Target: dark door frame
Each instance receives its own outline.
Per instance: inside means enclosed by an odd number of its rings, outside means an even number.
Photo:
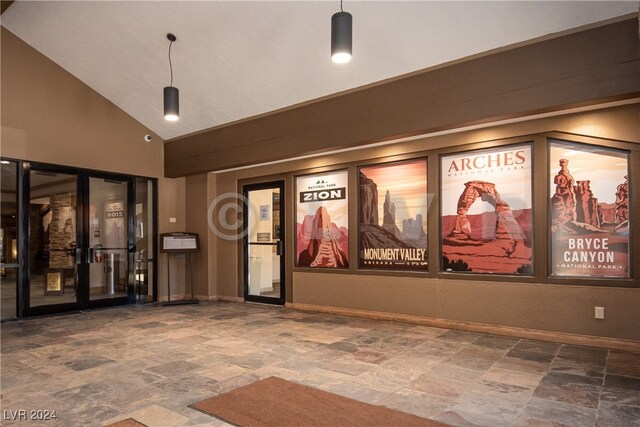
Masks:
[[[18,254],[20,265],[18,273],[17,296],[17,318],[64,313],[94,308],[135,303],[135,225],[136,177],[152,181],[153,195],[152,217],[153,225],[153,271],[153,296],[157,300],[157,256],[158,206],[157,179],[146,177],[35,162],[6,158],[18,162]],[[77,275],[76,301],[72,302],[33,307],[29,307],[30,295],[30,250],[29,233],[30,173],[32,169],[45,172],[73,175],[77,176],[76,197],[76,242]],[[89,246],[89,178],[111,179],[127,183],[127,211],[128,217],[127,228],[128,280],[127,297],[91,300],[88,293],[90,276],[88,259],[90,255]]]
[[[278,180],[261,183],[243,185],[243,203],[246,203],[243,207],[243,259],[244,281],[243,285],[245,301],[279,305],[285,305],[286,279],[286,271],[285,262],[286,258],[285,247],[285,237],[286,233],[285,222],[285,180]],[[249,200],[249,192],[258,190],[271,189],[280,189],[279,209],[280,208],[280,234],[278,243],[264,243],[266,244],[276,246],[279,255],[280,269],[280,297],[270,297],[254,295],[249,295],[249,255],[248,216],[249,210],[247,204]]]

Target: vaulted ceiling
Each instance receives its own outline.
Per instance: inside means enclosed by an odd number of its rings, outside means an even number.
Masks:
[[[638,1],[499,1],[495,2],[473,1],[346,1],[343,8],[354,16],[354,58],[349,64],[337,65],[330,61],[330,18],[340,7],[339,1],[39,1],[17,0],[2,15],[2,25],[108,99],[164,139],[169,139],[289,106],[533,38],[638,11]],[[162,113],[162,88],[170,83],[167,32],[173,32],[178,39],[172,48],[174,85],[181,90],[180,122],[165,122]]]

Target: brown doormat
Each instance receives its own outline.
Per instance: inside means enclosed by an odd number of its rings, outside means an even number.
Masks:
[[[270,377],[226,393],[189,405],[193,408],[232,424],[244,427],[299,426],[309,427],[324,426],[340,427],[369,426],[426,426],[433,427],[447,425],[435,421],[398,411],[365,403],[275,377]]]
[[[107,426],[105,427],[148,427],[148,426],[144,424],[139,422],[132,418],[128,418],[114,423]]]

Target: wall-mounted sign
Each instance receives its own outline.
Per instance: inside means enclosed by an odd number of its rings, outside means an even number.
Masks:
[[[271,205],[260,205],[259,209],[260,215],[260,221],[266,221],[270,220],[270,216],[269,214],[271,209]]]
[[[302,267],[347,268],[348,264],[348,171],[335,171],[326,173],[302,176],[296,178],[296,189],[298,194],[296,206],[296,265]]]
[[[442,270],[452,272],[495,273],[506,274],[533,274],[532,209],[532,160],[530,144],[520,144],[491,149],[466,152],[441,157],[441,218]]]
[[[401,270],[427,270],[428,261],[427,252],[427,159],[359,168],[359,268]]]
[[[629,206],[628,153],[600,147],[583,145],[559,141],[550,143],[549,152],[550,181],[551,271],[552,275],[626,278],[630,277],[629,264]]]

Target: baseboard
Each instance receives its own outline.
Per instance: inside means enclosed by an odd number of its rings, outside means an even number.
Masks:
[[[173,301],[185,299],[190,299],[191,297],[184,294],[172,294],[170,298],[172,302]],[[165,295],[165,296],[158,297],[158,302],[162,303],[163,302],[168,302],[169,298]]]
[[[244,298],[242,297],[221,296],[220,296],[211,296],[207,299],[210,301],[230,302],[237,303],[244,303]]]
[[[583,335],[560,332],[555,332],[513,327],[468,322],[392,313],[318,305],[302,303],[286,303],[285,307],[297,310],[316,312],[377,320],[383,320],[414,324],[449,329],[454,329],[488,334],[508,336],[545,341],[567,344],[587,346],[630,351],[640,351],[640,341]]]

